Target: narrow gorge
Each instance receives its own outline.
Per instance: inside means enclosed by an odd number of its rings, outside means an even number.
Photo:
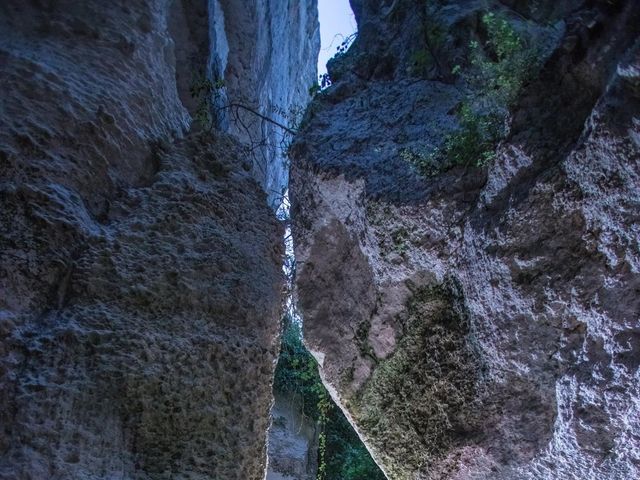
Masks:
[[[0,3],[0,423],[0,480],[632,480],[640,478],[640,0],[349,0],[358,32],[344,31],[334,44],[321,46],[321,31],[338,18],[338,0],[5,0]],[[336,52],[319,78],[316,63],[321,48]]]

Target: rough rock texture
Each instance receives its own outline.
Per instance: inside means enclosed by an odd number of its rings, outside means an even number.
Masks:
[[[272,409],[272,424],[269,430],[268,449],[269,462],[266,480],[316,480],[318,466],[317,462],[319,430],[313,420],[304,416],[302,412],[302,406],[299,402],[287,395],[276,394],[274,405]]]
[[[295,143],[291,179],[299,304],[303,315],[305,341],[321,363],[323,378],[390,479],[627,479],[640,477],[640,336],[640,45],[639,2],[431,2],[430,16],[420,18],[421,6],[410,0],[387,2],[352,0],[360,35],[347,55],[329,64],[334,86],[314,100],[305,128]],[[498,146],[494,163],[486,168],[457,167],[431,178],[422,178],[400,155],[402,148],[436,146],[456,124],[455,112],[463,91],[450,74],[450,67],[461,61],[462,51],[478,30],[480,12],[487,4],[528,28],[552,28],[556,44],[538,79],[527,84],[512,114],[510,137]],[[444,28],[442,45],[417,78],[411,56],[420,45],[422,29],[434,30],[431,21]]]
[[[0,229],[0,479],[256,479],[265,477],[266,440],[284,280],[281,269],[283,231],[267,204],[267,196],[252,173],[252,161],[237,141],[222,133],[185,135],[194,108],[186,96],[188,69],[185,58],[202,66],[221,55],[209,36],[221,19],[205,2],[156,0],[86,1],[10,1],[0,5]],[[295,62],[303,57],[293,44],[287,52]]]
[[[316,83],[318,53],[320,46],[317,6],[317,0],[256,0],[249,9],[245,3],[234,0],[211,0],[213,12],[223,19],[224,26],[217,27],[217,43],[221,52],[211,63],[213,76],[223,78],[225,83],[221,105],[243,104],[287,127],[294,128],[310,99],[309,88]],[[270,204],[276,207],[282,200],[283,190],[288,182],[288,165],[283,153],[292,137],[282,128],[243,109],[231,108],[223,111],[222,126],[251,146],[254,172],[267,191]]]
[[[291,134],[277,124],[294,129],[310,99],[309,89],[316,81],[317,72],[316,61],[320,45],[317,0],[290,1],[282,0],[257,0],[249,4],[232,0],[182,0],[172,2],[169,18],[169,28],[176,41],[175,49],[177,85],[180,98],[191,114],[195,113],[201,100],[192,98],[191,87],[206,78],[222,81],[224,86],[213,92],[213,115],[219,128],[236,136],[247,146],[254,175],[267,191],[269,204],[275,209],[282,200],[282,193],[288,182],[288,166],[284,153],[291,140]]]

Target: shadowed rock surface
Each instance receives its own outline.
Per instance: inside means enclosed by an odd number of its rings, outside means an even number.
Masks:
[[[305,416],[299,400],[290,395],[276,394],[272,413],[272,424],[269,430],[268,452],[269,464],[266,480],[315,480],[318,468],[318,441],[319,429],[314,420]]]
[[[304,317],[304,340],[320,362],[323,377],[390,479],[628,479],[640,476],[639,338],[640,234],[640,59],[638,1],[495,2],[411,1],[383,2],[352,0],[360,34],[348,53],[328,64],[335,85],[317,97],[293,149],[291,181],[299,304]],[[549,52],[541,72],[526,84],[511,112],[509,135],[497,147],[494,161],[487,167],[458,166],[425,179],[401,156],[403,148],[431,150],[458,126],[456,114],[465,91],[450,70],[463,61],[468,41],[482,37],[481,16],[487,6],[533,36],[541,32]],[[434,24],[440,28],[440,44],[425,46],[425,30],[434,39]],[[427,48],[427,60],[416,65],[414,52]]]
[[[317,6],[317,0],[255,0],[250,2],[251,8],[247,8],[247,3],[234,0],[216,0],[213,10],[223,15],[225,27],[224,39],[219,40],[229,46],[228,54],[220,64],[226,87],[224,92],[230,103],[240,103],[284,125],[294,129],[310,99],[309,88],[316,82],[318,53],[320,46]],[[226,111],[221,124],[228,127],[229,131],[253,147],[254,173],[266,190],[271,205],[276,207],[282,200],[283,189],[288,185],[288,161],[283,154],[292,138],[273,123],[263,121],[245,110]]]
[[[0,479],[264,479],[272,379],[277,350],[284,278],[281,270],[283,229],[267,204],[267,197],[244,146],[226,133],[187,133],[195,106],[187,95],[193,70],[212,64],[224,48],[214,35],[223,29],[231,48],[240,36],[208,2],[151,0],[103,1],[7,1],[0,8],[0,226]],[[281,23],[304,32],[316,17],[314,2],[301,3],[293,19],[276,0]],[[295,44],[273,55],[273,63],[294,64],[310,52]],[[302,75],[288,86],[294,91],[310,81]],[[270,87],[258,85],[250,93],[260,95]],[[241,63],[244,59],[228,52],[229,62]],[[297,23],[308,7],[304,25]],[[244,58],[250,70],[254,58]]]

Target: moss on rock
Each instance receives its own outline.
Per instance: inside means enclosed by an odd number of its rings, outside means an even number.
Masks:
[[[396,479],[409,479],[436,459],[442,457],[461,435],[467,433],[474,423],[470,416],[471,406],[475,403],[478,368],[468,341],[469,326],[458,287],[451,280],[441,284],[416,289],[407,304],[405,332],[394,354],[379,364],[369,380],[350,402],[355,416],[391,478]]]

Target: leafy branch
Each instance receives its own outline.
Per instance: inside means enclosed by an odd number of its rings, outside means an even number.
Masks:
[[[469,68],[465,70],[458,64],[452,70],[453,75],[460,75],[470,89],[458,111],[459,129],[446,136],[442,145],[428,153],[418,153],[407,150],[399,152],[402,158],[415,166],[420,173],[426,176],[432,176],[457,165],[480,167],[489,164],[495,157],[495,149],[498,142],[508,135],[509,111],[520,93],[525,83],[539,71],[543,58],[542,49],[518,33],[504,16],[488,12],[482,16],[482,25],[486,33],[486,41],[472,40],[469,45]]]

